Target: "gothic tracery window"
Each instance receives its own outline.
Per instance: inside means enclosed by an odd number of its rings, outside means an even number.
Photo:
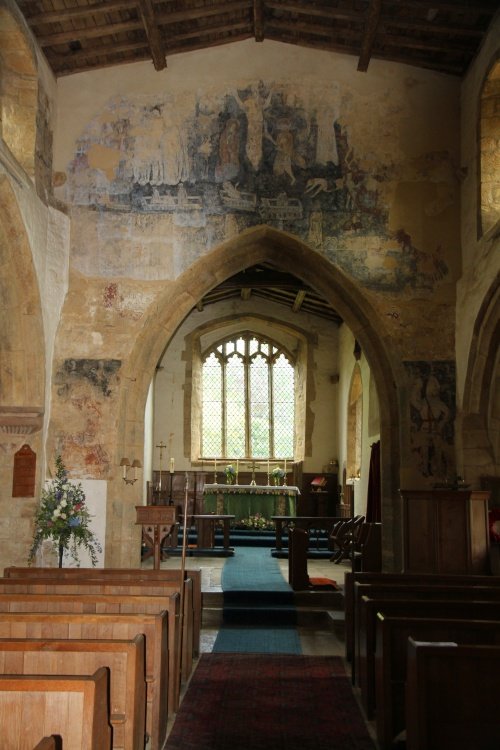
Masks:
[[[233,459],[240,458],[293,458],[295,418],[294,410],[295,398],[295,382],[294,363],[290,354],[274,342],[248,332],[219,342],[202,356],[202,456]]]

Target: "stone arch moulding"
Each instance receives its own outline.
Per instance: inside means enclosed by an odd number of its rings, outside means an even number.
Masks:
[[[489,413],[494,395],[495,382],[498,375],[495,370],[498,365],[498,354],[500,343],[500,275],[497,276],[485,298],[476,319],[465,381],[462,417],[463,470],[466,481],[479,488],[481,476],[498,474],[498,460],[493,449],[493,440],[489,432]]]
[[[40,296],[30,246],[15,195],[7,177],[0,175],[0,266],[4,269],[3,288],[9,292],[0,296],[0,320],[4,321],[0,349],[0,359],[2,366],[0,373],[0,427],[2,432],[19,435],[26,435],[40,430],[43,423],[45,383],[45,364],[44,341]]]
[[[497,50],[490,62],[480,88],[477,104],[477,164],[476,168],[477,180],[477,239],[488,233],[499,221],[500,208],[498,196],[500,183],[496,158],[500,144],[500,50]]]
[[[38,98],[38,78],[36,54],[25,23],[15,4],[7,0],[0,2],[0,75],[2,82],[0,94],[0,137],[17,162],[31,178],[35,176],[36,126]]]
[[[277,269],[293,270],[294,274],[315,289],[334,305],[361,345],[371,368],[381,403],[381,454],[384,566],[388,569],[399,569],[402,559],[399,506],[400,463],[399,426],[400,419],[395,384],[402,381],[400,366],[392,359],[385,341],[376,325],[377,317],[373,309],[353,282],[321,254],[293,236],[266,226],[260,226],[246,231],[213,249],[187,269],[176,281],[170,284],[145,323],[132,349],[129,361],[125,363],[122,381],[129,384],[120,393],[118,409],[116,456],[117,466],[122,451],[129,446],[137,446],[137,437],[144,422],[144,412],[149,386],[165,344],[181,322],[202,296],[227,278],[251,265],[264,262],[273,264]],[[111,508],[124,502],[119,480],[109,487]],[[116,521],[118,527],[127,516],[130,522],[131,513],[122,508],[121,516],[114,519],[108,518],[108,528]],[[106,565],[121,565],[121,560],[108,560]],[[130,536],[130,530],[123,529],[125,536]]]

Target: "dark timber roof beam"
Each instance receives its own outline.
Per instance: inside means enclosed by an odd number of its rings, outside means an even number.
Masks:
[[[165,49],[162,40],[157,23],[153,6],[151,0],[140,0],[139,7],[139,12],[143,22],[150,48],[154,66],[157,71],[163,70],[167,66]]]
[[[253,12],[254,20],[254,33],[256,42],[262,42],[264,39],[263,7],[263,0],[254,0]]]
[[[367,72],[372,53],[373,46],[379,23],[381,14],[382,0],[371,0],[367,13],[366,23],[361,48],[361,52],[358,63],[357,70],[361,72]]]

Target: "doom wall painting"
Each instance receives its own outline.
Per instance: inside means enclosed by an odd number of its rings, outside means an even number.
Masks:
[[[429,248],[416,247],[407,226],[390,227],[390,205],[399,189],[409,202],[415,200],[409,185],[426,183],[424,209],[430,219],[448,209],[455,202],[450,154],[436,151],[404,164],[376,160],[366,144],[356,143],[351,139],[345,95],[334,85],[325,94],[257,81],[225,93],[192,95],[180,103],[175,96],[113,99],[81,132],[74,157],[67,170],[66,199],[75,207],[86,207],[104,214],[118,214],[122,237],[128,224],[133,236],[138,215],[152,219],[141,221],[141,230],[165,236],[165,217],[170,234],[185,233],[186,245],[199,254],[251,226],[266,224],[296,235],[364,283],[377,290],[396,291],[405,287],[433,289],[449,272],[438,237]],[[109,240],[104,229],[98,238],[103,247]]]

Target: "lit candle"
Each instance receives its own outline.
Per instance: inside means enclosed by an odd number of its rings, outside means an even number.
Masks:
[[[172,456],[170,459],[170,473],[173,474],[174,472],[174,459]]]

